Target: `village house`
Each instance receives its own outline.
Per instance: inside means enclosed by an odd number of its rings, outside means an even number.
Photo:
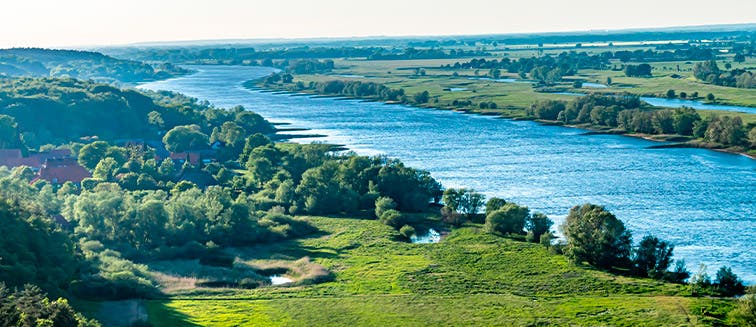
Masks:
[[[45,180],[55,185],[60,185],[69,182],[76,184],[80,184],[83,179],[93,177],[87,169],[82,166],[73,158],[65,158],[63,159],[48,159],[41,167],[37,177],[31,182],[33,183],[38,180]]]

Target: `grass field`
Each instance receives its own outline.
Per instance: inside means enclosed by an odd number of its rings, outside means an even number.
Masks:
[[[427,90],[433,99],[429,105],[441,108],[460,109],[482,112],[496,112],[508,117],[522,117],[524,108],[539,100],[570,100],[574,96],[537,92],[530,83],[505,83],[482,79],[488,72],[484,70],[465,69],[456,71],[439,69],[440,65],[451,64],[465,59],[409,60],[371,61],[360,59],[335,59],[336,68],[332,74],[297,75],[296,79],[306,82],[339,79],[351,79],[382,83],[393,88],[404,88],[408,95]],[[650,64],[654,67],[654,77],[648,78],[626,77],[622,71],[602,70],[581,70],[578,75],[565,77],[564,82],[555,87],[571,92],[602,92],[617,93],[626,92],[634,94],[650,96],[664,96],[668,90],[675,90],[676,93],[685,92],[690,95],[697,92],[702,99],[709,93],[714,94],[718,103],[756,107],[756,90],[726,87],[702,83],[691,76],[695,62],[658,62]],[[452,108],[453,100],[471,101],[475,104],[485,101],[492,101],[497,103],[499,109],[495,110],[472,108]],[[573,88],[572,81],[579,81],[606,84],[608,78],[612,78],[612,84],[605,88]],[[744,63],[733,65],[740,68],[756,66],[756,59],[751,58]],[[746,121],[756,121],[756,115],[738,114]],[[502,78],[520,78],[516,75],[503,72]],[[416,75],[416,69],[423,69],[426,75]],[[717,113],[731,115],[731,112],[721,111]],[[673,79],[674,73],[682,77]],[[460,88],[453,93],[450,88]]]
[[[322,231],[312,237],[234,251],[248,260],[294,261],[306,257],[330,270],[335,276],[332,281],[316,284],[295,284],[291,286],[268,286],[251,290],[233,289],[198,289],[170,293],[168,299],[140,301],[153,326],[422,326],[439,325],[462,326],[516,325],[633,326],[685,326],[708,325],[717,321],[719,315],[711,316],[708,312],[727,312],[730,301],[686,297],[689,292],[686,286],[662,283],[652,280],[621,277],[569,263],[563,256],[554,254],[543,246],[498,237],[484,233],[477,224],[453,231],[439,244],[411,244],[403,241],[396,231],[375,221],[340,218],[305,217]],[[103,303],[103,312],[113,312]]]

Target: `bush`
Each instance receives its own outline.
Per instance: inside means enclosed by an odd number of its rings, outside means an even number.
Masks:
[[[461,226],[464,222],[464,215],[460,214],[455,210],[447,206],[441,207],[441,213],[442,221],[447,224],[457,227]]]
[[[529,214],[529,208],[510,203],[499,209],[486,215],[485,228],[489,233],[510,234],[518,234],[522,233],[527,218]]]
[[[747,294],[739,299],[734,310],[730,312],[729,317],[731,324],[737,326],[741,326],[756,327],[756,286],[749,286]]]
[[[377,218],[381,218],[385,212],[396,209],[397,205],[393,199],[389,197],[379,197],[375,202],[375,215]]]
[[[409,239],[412,237],[410,236],[416,235],[416,231],[415,228],[409,225],[406,225],[402,226],[400,230],[399,229],[400,234]]]
[[[543,234],[542,234],[539,239],[539,243],[544,246],[549,247],[551,246],[551,242],[554,237],[551,233],[552,232],[547,232]]]
[[[393,227],[398,228],[403,225],[405,221],[405,218],[399,211],[392,209],[386,211],[380,216],[379,221],[385,224]]]

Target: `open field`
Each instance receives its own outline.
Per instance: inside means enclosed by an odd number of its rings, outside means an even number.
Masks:
[[[403,241],[396,231],[375,221],[340,218],[306,217],[322,231],[312,237],[252,248],[234,250],[239,256],[259,263],[267,260],[294,261],[306,257],[335,274],[333,281],[316,284],[294,284],[290,286],[267,286],[250,290],[201,288],[172,292],[166,300],[141,301],[153,326],[298,326],[331,325],[366,326],[379,325],[406,326],[431,325],[479,326],[492,325],[706,325],[717,319],[703,313],[721,311],[729,307],[729,301],[686,297],[689,292],[686,286],[662,283],[654,280],[621,277],[569,263],[564,256],[553,254],[541,245],[506,239],[483,233],[478,224],[453,231],[439,244],[410,244]],[[111,312],[104,303],[101,312]],[[434,219],[420,223],[433,224]]]
[[[538,92],[526,80],[513,83],[499,82],[485,79],[488,72],[484,70],[464,69],[455,70],[439,69],[441,65],[452,64],[466,59],[404,60],[373,61],[358,59],[335,59],[336,68],[332,74],[297,75],[296,79],[305,82],[338,79],[360,80],[381,83],[393,88],[404,88],[408,95],[427,90],[433,99],[429,105],[449,108],[454,100],[478,102],[491,101],[497,103],[500,112],[505,116],[514,117],[522,116],[521,110],[540,100],[570,100],[573,96]],[[675,90],[676,93],[685,92],[689,95],[697,92],[701,99],[711,92],[718,99],[716,103],[756,107],[756,93],[751,89],[718,86],[700,82],[692,76],[695,62],[656,62],[652,64],[654,77],[650,78],[626,77],[623,71],[601,70],[580,70],[578,75],[565,77],[564,82],[554,87],[563,91],[574,92],[629,93],[648,96],[664,96],[668,90]],[[572,81],[578,81],[605,84],[610,77],[613,83],[606,88],[574,88]],[[756,58],[750,58],[742,64],[734,63],[733,67],[737,68],[756,67]],[[503,72],[501,78],[520,79],[516,75]],[[756,118],[746,117],[745,121],[752,121]],[[422,69],[424,74],[417,74],[417,69]],[[473,111],[491,111],[472,108]],[[725,115],[732,112],[720,112]],[[674,78],[675,73],[681,77]]]

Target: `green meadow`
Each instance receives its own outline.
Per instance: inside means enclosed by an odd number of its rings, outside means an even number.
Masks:
[[[344,218],[304,217],[321,231],[310,237],[251,248],[233,250],[239,260],[294,262],[305,257],[333,273],[333,280],[320,283],[294,282],[290,285],[266,286],[251,290],[195,288],[169,293],[167,299],[138,301],[153,326],[311,326],[331,325],[352,326],[423,326],[427,325],[474,326],[506,325],[525,326],[565,325],[582,326],[686,326],[709,325],[722,320],[732,304],[727,300],[689,297],[689,287],[652,280],[623,277],[570,263],[564,256],[553,253],[544,246],[484,233],[480,225],[470,224],[450,232],[438,244],[410,244],[394,230],[376,221]],[[99,312],[110,312],[105,303],[100,305]],[[434,224],[437,218],[428,218],[426,224]]]

